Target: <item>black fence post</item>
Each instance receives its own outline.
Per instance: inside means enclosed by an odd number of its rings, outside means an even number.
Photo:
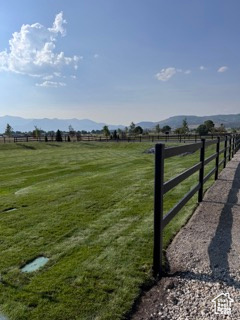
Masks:
[[[232,158],[233,158],[235,151],[235,136],[233,136],[232,150]]]
[[[219,179],[218,178],[219,166],[219,159],[220,143],[220,137],[217,137],[218,141],[217,140],[216,151],[217,155],[215,163],[215,169],[216,167],[215,176],[215,180]]]
[[[162,270],[162,265],[163,261],[162,260],[163,238],[163,194],[164,172],[164,162],[165,144],[156,144],[155,149],[155,176],[154,199],[154,237],[153,260],[153,272],[154,276],[161,274]]]
[[[203,196],[203,185],[204,173],[204,169],[205,153],[205,139],[203,138],[201,139],[202,143],[202,146],[200,150],[200,161],[202,165],[199,171],[199,180],[200,188],[198,192],[198,202],[202,202]]]
[[[225,168],[226,167],[227,157],[227,146],[228,136],[225,136],[224,151],[224,163],[223,167]]]
[[[230,136],[229,150],[229,154],[228,158],[229,162],[231,160],[231,156],[232,144],[232,137]]]

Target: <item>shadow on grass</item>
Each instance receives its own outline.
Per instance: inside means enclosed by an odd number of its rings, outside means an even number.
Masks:
[[[58,144],[57,144],[54,142],[50,143],[46,143],[47,146],[54,147],[59,147],[62,145]]]
[[[18,146],[19,146],[26,149],[36,150],[36,148],[35,147],[30,145],[20,144],[18,142]]]
[[[45,299],[51,302],[59,302],[59,301],[54,295],[57,293],[54,291],[35,291],[31,290],[15,285],[11,284],[11,283],[6,281],[2,279],[1,282],[4,286],[8,287],[17,291],[19,291],[33,294],[43,299]]]

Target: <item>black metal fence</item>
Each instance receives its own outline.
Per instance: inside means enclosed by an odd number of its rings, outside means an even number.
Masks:
[[[197,134],[152,134],[132,135],[130,134],[126,135],[108,136],[92,134],[82,134],[70,135],[62,132],[62,140],[66,142],[93,141],[98,142],[102,142],[115,141],[119,142],[123,141],[128,142],[161,142],[159,141],[168,142],[199,142],[203,138],[212,140],[217,138],[219,136],[226,136],[226,133],[221,135],[217,134],[210,134],[202,136]],[[22,142],[42,142],[46,141],[51,142],[56,141],[56,135],[39,135],[38,137],[25,134],[20,135],[16,135],[9,137],[5,135],[0,136],[0,143],[8,143],[15,142],[13,143]],[[228,136],[232,136],[229,133]]]
[[[198,192],[198,202],[201,202],[203,198],[203,187],[207,180],[215,173],[215,180],[218,179],[219,168],[221,165],[226,166],[227,161],[230,161],[236,152],[240,147],[240,135],[231,135],[211,140],[202,139],[201,142],[181,146],[166,148],[164,144],[156,144],[155,149],[155,179],[154,202],[154,238],[153,261],[153,269],[154,275],[161,275],[163,272],[163,231],[166,226],[176,215],[193,196]],[[170,180],[164,182],[164,163],[165,159],[185,153],[192,153],[200,149],[200,158],[198,163]],[[199,172],[199,177],[198,182],[170,211],[163,215],[163,211],[164,195],[196,172]],[[205,158],[205,152],[207,147],[216,144],[216,152],[207,158]],[[215,160],[214,168],[205,176],[204,173],[205,166],[213,160]],[[224,141],[224,147],[220,150],[220,143]],[[220,155],[223,154],[223,158],[220,162]]]

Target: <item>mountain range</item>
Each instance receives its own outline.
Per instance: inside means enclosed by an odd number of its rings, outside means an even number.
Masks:
[[[184,115],[180,115],[171,117],[161,121],[155,122],[142,122],[138,123],[138,125],[145,129],[148,128],[150,129],[155,127],[158,123],[159,124],[161,128],[166,125],[168,125],[173,129],[175,129],[182,126],[182,122],[186,117],[188,124],[190,128],[195,128],[201,124],[202,124],[207,120],[212,120],[214,123],[216,128],[222,124],[227,128],[240,128],[240,114],[226,114],[224,115],[218,115],[204,116]]]
[[[5,132],[6,126],[8,124],[10,124],[14,131],[28,132],[34,130],[35,126],[45,131],[55,131],[57,130],[68,131],[70,124],[76,131],[81,130],[91,131],[94,130],[101,130],[106,123],[100,123],[87,119],[56,119],[58,118],[51,119],[47,118],[39,119],[27,119],[20,117],[10,116],[6,116],[8,115],[0,117],[0,133]],[[180,115],[171,117],[164,120],[160,121],[153,122],[147,121],[140,122],[136,124],[140,126],[145,129],[149,129],[154,128],[158,123],[162,127],[168,125],[173,129],[181,127],[183,119],[186,118],[190,128],[196,127],[202,123],[207,120],[212,120],[215,124],[216,127],[222,124],[227,128],[240,128],[240,114],[227,114],[225,115],[199,116],[187,115]],[[109,130],[114,130],[119,128],[124,130],[125,126],[123,125],[114,125],[108,124]]]
[[[86,131],[98,130],[102,130],[103,126],[107,124],[103,123],[98,123],[88,119],[75,119],[77,118],[69,119],[56,119],[58,118],[51,119],[47,118],[39,119],[27,119],[19,117],[11,116],[5,116],[0,117],[0,133],[6,132],[5,131],[7,123],[12,127],[14,131],[28,132],[34,130],[35,126],[45,131],[57,131],[58,129],[62,131],[69,131],[69,127],[70,125],[77,131],[85,130]],[[109,130],[114,130],[119,128],[124,130],[124,126],[120,125],[109,125]]]

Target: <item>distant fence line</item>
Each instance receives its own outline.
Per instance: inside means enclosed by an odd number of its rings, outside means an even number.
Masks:
[[[104,142],[114,141],[118,142],[122,141],[129,142],[154,142],[158,141],[171,142],[196,142],[201,141],[202,138],[211,139],[213,140],[219,136],[232,136],[232,134],[221,133],[223,134],[210,134],[202,136],[197,134],[161,134],[155,135],[151,134],[147,135],[138,135],[118,136],[114,139],[111,135],[107,137],[102,135],[84,135],[86,134],[78,135],[73,135],[75,136],[64,134],[62,136],[62,142],[78,142],[83,141]],[[37,137],[32,136],[28,135],[18,135],[9,137],[2,135],[0,138],[0,143],[7,143],[30,142],[52,142],[56,141],[56,135],[44,135]]]
[[[166,226],[178,213],[194,195],[198,192],[198,202],[203,201],[203,191],[204,185],[209,178],[213,175],[217,181],[220,165],[225,168],[227,161],[230,161],[234,155],[240,148],[240,134],[232,135],[219,136],[215,139],[207,140],[203,137],[200,142],[175,147],[165,148],[165,144],[159,143],[155,145],[155,175],[154,208],[154,239],[153,262],[153,271],[155,275],[163,275],[163,231]],[[168,181],[164,181],[165,168],[164,163],[166,159],[182,154],[190,154],[195,152],[199,150],[199,161],[193,166]],[[164,195],[196,172],[198,172],[198,183],[169,211],[164,215],[163,213]],[[215,152],[207,158],[205,156],[205,150],[211,145],[215,145]],[[214,166],[205,176],[205,166],[214,160]],[[221,161],[219,156],[223,154],[223,158]]]

